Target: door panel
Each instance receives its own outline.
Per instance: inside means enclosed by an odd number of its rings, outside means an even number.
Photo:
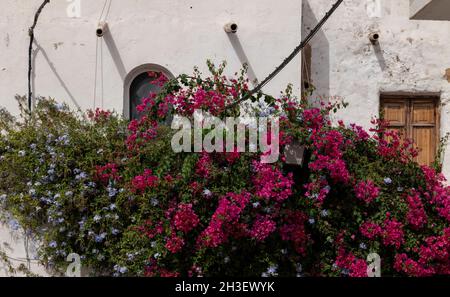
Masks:
[[[432,102],[427,101],[429,102],[413,102],[412,105],[412,124],[429,124],[434,125],[435,123],[435,104]]]
[[[426,165],[430,165],[434,162],[435,158],[435,150],[436,152],[435,141],[436,143],[435,136],[434,127],[413,127],[413,139],[416,146],[419,150],[419,154],[416,160],[419,164]]]
[[[384,119],[388,121],[389,121],[390,125],[393,126],[405,126],[406,124],[406,118],[407,112],[406,114],[407,109],[406,102],[402,101],[396,101],[390,100],[385,102],[383,107],[384,115]]]

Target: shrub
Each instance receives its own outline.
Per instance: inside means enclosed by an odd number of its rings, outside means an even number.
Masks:
[[[52,101],[41,101],[31,120],[14,128],[9,127],[0,142],[1,168],[0,191],[4,208],[17,218],[23,229],[44,241],[41,251],[43,259],[63,266],[66,254],[73,252],[82,254],[83,263],[104,274],[140,276],[291,276],[300,275],[323,276],[367,276],[367,255],[374,253],[380,254],[382,276],[423,276],[449,274],[450,260],[450,188],[444,185],[444,177],[433,169],[413,162],[417,153],[410,141],[401,141],[396,133],[387,130],[384,121],[374,120],[374,128],[367,132],[355,124],[333,126],[330,120],[333,112],[344,104],[338,102],[313,106],[292,96],[290,87],[278,99],[259,93],[250,95],[244,73],[230,79],[223,76],[224,64],[216,68],[209,63],[211,75],[204,79],[197,70],[193,76],[183,75],[171,81],[158,77],[164,87],[160,94],[150,94],[138,108],[142,114],[141,119],[131,121],[124,132],[124,122],[113,115],[99,111],[93,121],[80,119],[63,107],[60,111]],[[280,118],[280,143],[282,152],[288,144],[301,143],[306,149],[303,166],[288,166],[283,157],[274,164],[260,163],[261,153],[174,153],[170,145],[174,132],[164,124],[175,113],[192,118],[195,109],[203,109],[218,117],[235,116],[246,113]],[[235,102],[244,97],[253,103],[241,109]]]

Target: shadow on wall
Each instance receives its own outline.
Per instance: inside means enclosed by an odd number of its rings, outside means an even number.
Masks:
[[[247,71],[248,79],[249,77],[251,83],[255,86],[258,84],[258,79],[250,62],[244,50],[237,34],[238,33],[227,33],[228,37],[233,48],[241,64],[247,64],[248,68],[248,73]]]
[[[123,81],[124,81],[127,74],[124,64],[114,39],[113,38],[112,32],[110,28],[109,29],[106,33],[102,38],[107,46],[113,61],[122,80]],[[102,40],[99,41],[102,42]]]
[[[314,101],[318,99],[326,103],[330,101],[330,49],[329,42],[322,28],[310,42],[312,50],[311,59],[311,76],[312,84],[316,89],[310,99]],[[321,15],[316,17],[309,4],[317,0],[303,0],[302,17],[302,36],[307,36],[310,32],[318,23],[323,16]],[[322,14],[326,14],[325,10]]]
[[[35,85],[36,71],[35,73],[36,67],[36,58],[39,53],[41,53],[43,58],[44,58],[57,79],[73,103],[77,108],[77,109],[81,109],[81,107],[80,106],[71,92],[64,81],[59,74],[53,63],[49,58],[46,52],[41,46],[35,39],[34,42],[35,50],[34,48],[32,59],[32,82],[31,80],[32,87],[33,101],[34,103],[36,98],[35,96],[36,92]]]

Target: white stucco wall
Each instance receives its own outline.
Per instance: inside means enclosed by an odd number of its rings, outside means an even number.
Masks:
[[[299,42],[301,35],[301,0],[285,0],[275,3],[269,0],[233,0],[221,1],[199,0],[107,0],[105,14],[111,32],[98,41],[95,33],[105,0],[81,0],[81,18],[68,18],[66,11],[69,4],[66,0],[52,0],[42,12],[36,31],[33,89],[36,96],[50,96],[82,108],[102,107],[122,112],[124,79],[131,70],[142,64],[153,63],[166,67],[172,74],[191,73],[195,65],[206,71],[205,63],[208,58],[218,63],[227,59],[231,74],[240,69],[242,62],[249,62],[251,75],[261,80],[281,62]],[[28,35],[27,31],[32,22],[34,13],[43,0],[2,0],[0,16],[0,105],[16,111],[14,94],[27,94]],[[277,94],[291,81],[298,90],[300,79],[300,59],[295,60],[265,90],[270,93]],[[227,35],[222,27],[232,20],[240,26],[237,35]],[[94,97],[95,84],[97,91]]]
[[[317,89],[312,98],[328,99],[338,97],[343,98],[351,105],[337,114],[336,120],[342,119],[347,123],[355,122],[369,129],[371,118],[379,114],[380,92],[441,92],[441,137],[450,131],[450,84],[445,76],[446,69],[450,67],[450,21],[424,21],[410,20],[410,0],[345,0],[335,14],[312,41],[312,82]],[[317,23],[334,1],[328,0],[303,0],[304,35]],[[450,146],[448,146],[444,160],[444,174],[450,179]],[[379,32],[380,36],[379,46],[373,47],[368,37],[371,32]]]
[[[223,60],[228,60],[228,74],[238,71],[244,62],[249,63],[249,78],[264,79],[293,49],[301,40],[301,0],[281,0],[277,2],[268,0],[81,0],[81,15],[77,18],[68,18],[67,11],[69,2],[65,0],[52,0],[42,12],[35,32],[36,38],[33,57],[34,70],[32,83],[34,96],[49,96],[84,110],[96,107],[115,110],[121,113],[124,107],[123,95],[126,75],[140,65],[150,63],[158,64],[168,69],[172,74],[191,73],[195,65],[206,73],[206,59],[211,59],[218,64]],[[16,114],[18,110],[14,95],[27,95],[28,41],[28,29],[32,23],[34,14],[43,0],[1,0],[0,19],[0,105]],[[276,96],[289,83],[293,83],[296,91],[300,92],[300,58],[297,58],[264,90]],[[0,245],[6,244],[8,253],[15,258],[22,258],[26,256],[22,237],[11,237],[10,231],[4,225],[0,230]],[[97,39],[95,32],[99,21],[106,17],[110,31],[103,39]],[[238,33],[231,35],[224,33],[223,26],[232,20],[239,25]],[[33,267],[33,271],[43,272],[42,268]],[[0,263],[0,276],[5,274]],[[103,17],[102,11],[106,2]]]

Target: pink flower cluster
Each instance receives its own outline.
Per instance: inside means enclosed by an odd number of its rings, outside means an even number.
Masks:
[[[210,174],[212,164],[211,163],[211,159],[209,154],[205,152],[201,154],[201,156],[197,162],[196,167],[196,174],[203,178],[207,178]]]
[[[424,195],[428,200],[431,204],[435,205],[437,211],[440,216],[444,218],[450,223],[450,186],[444,186],[445,178],[442,174],[437,174],[435,170],[426,166],[421,167],[427,182],[427,192],[424,193]]]
[[[103,122],[109,119],[109,118],[112,114],[112,112],[103,110],[99,108],[97,108],[94,113],[92,110],[88,111],[88,117],[92,120],[98,123]]]
[[[149,120],[147,116],[143,116],[140,120],[132,120],[128,127],[130,134],[127,138],[126,143],[128,149],[132,151],[134,150],[138,150],[140,146],[144,144],[148,141],[153,139],[157,136],[158,122],[153,120]]]
[[[282,202],[291,196],[292,194],[293,177],[291,173],[286,176],[283,175],[279,168],[275,167],[270,164],[264,164],[254,160],[253,165],[253,170],[257,173],[253,180],[255,187],[255,194],[259,197],[264,199],[268,201],[271,200],[278,202]]]
[[[331,189],[326,179],[324,178],[320,178],[318,179],[305,185],[306,192],[305,195],[307,197],[316,200],[319,207],[322,204],[328,195]]]
[[[143,175],[140,175],[133,178],[131,182],[132,184],[132,191],[135,192],[144,192],[147,188],[151,188],[156,186],[159,180],[158,177],[154,176],[152,170],[150,169],[145,169]]]
[[[276,223],[272,220],[268,218],[259,218],[261,219],[257,219],[252,228],[250,231],[250,236],[254,238],[258,241],[264,241],[269,235],[275,231],[276,227]]]
[[[384,222],[382,236],[383,244],[386,246],[390,246],[388,245],[395,246],[398,250],[403,243],[404,243],[404,239],[403,224],[399,222],[395,219],[390,219],[388,215],[388,217]]]
[[[184,239],[174,234],[172,234],[167,241],[165,247],[172,253],[178,253],[183,247],[185,243]]]
[[[379,235],[381,234],[382,230],[380,226],[374,223],[369,221],[364,223],[360,226],[360,231],[362,235],[369,239],[374,239]]]
[[[321,131],[313,131],[311,138],[313,142],[314,151],[313,155],[316,159],[308,165],[310,169],[315,172],[320,172],[325,170],[329,173],[332,180],[337,183],[340,182],[347,184],[350,179],[350,174],[347,169],[346,162],[342,159],[344,147],[348,144],[344,140],[343,135],[338,131],[334,130],[326,131],[327,132]]]
[[[183,91],[179,91],[174,97],[172,102],[176,107],[178,112],[183,115],[192,115],[196,109],[206,110],[215,116],[221,114],[225,108],[231,101],[232,96],[228,96],[216,90],[206,90],[202,87],[198,87],[195,91],[188,93]]]
[[[306,215],[299,211],[287,211],[283,220],[283,225],[279,228],[279,232],[282,240],[292,242],[297,253],[301,255],[306,255],[306,249],[309,239],[305,227],[305,223],[308,219]]]
[[[370,136],[362,127],[355,124],[350,124],[350,127],[356,135],[356,139],[359,141],[367,141],[370,137]]]
[[[431,236],[425,239],[425,241],[417,251],[420,258],[417,261],[410,258],[407,254],[403,253],[397,254],[395,258],[394,268],[399,272],[403,272],[408,275],[417,277],[430,276],[437,274],[440,275],[446,275],[450,274],[450,228],[445,228],[441,236]]]
[[[363,259],[358,259],[354,254],[350,253],[346,253],[344,249],[340,248],[338,252],[338,255],[335,261],[336,266],[342,269],[345,269],[350,277],[367,277],[367,262]]]
[[[218,207],[213,215],[208,227],[203,231],[199,238],[199,247],[216,247],[227,241],[229,235],[234,224],[238,223],[240,216],[242,212],[249,202],[251,195],[247,192],[243,192],[240,194],[230,193],[220,199]]]
[[[380,226],[372,222],[365,222],[360,226],[360,230],[361,234],[369,239],[374,239],[379,236],[381,236],[383,244],[387,246],[391,245],[399,249],[404,242],[404,237],[403,224],[399,222],[394,218],[390,220],[390,215],[388,212],[387,217],[382,226]]]
[[[175,227],[175,229],[181,231],[185,233],[187,233],[196,227],[199,223],[199,219],[198,217],[192,208],[192,204],[187,204],[183,203],[178,205],[178,209],[175,214],[173,219],[173,223]]]
[[[427,222],[427,217],[423,204],[421,200],[420,195],[418,192],[414,192],[412,195],[408,195],[407,198],[408,206],[409,208],[406,219],[413,229],[419,229],[423,227]]]
[[[358,183],[355,187],[355,193],[357,198],[369,204],[370,203],[379,196],[379,188],[370,180],[366,180],[368,181],[362,181]]]
[[[117,164],[110,163],[103,166],[96,166],[96,172],[95,176],[96,180],[98,180],[103,183],[106,184],[110,181],[119,181],[121,178],[119,174],[118,168]]]
[[[389,123],[383,120],[378,119],[376,120],[372,120],[372,124],[376,124],[376,127],[369,130],[376,133],[373,138],[378,141],[378,154],[388,159],[395,159],[405,163],[409,162],[413,162],[415,157],[418,155],[418,151],[413,144],[413,141],[410,139],[403,139],[403,136],[399,134],[397,130],[388,130]]]
[[[306,124],[307,127],[313,129],[320,129],[324,124],[324,118],[322,114],[321,109],[317,108],[311,108],[313,109],[308,109],[304,110],[303,115],[303,120]]]

